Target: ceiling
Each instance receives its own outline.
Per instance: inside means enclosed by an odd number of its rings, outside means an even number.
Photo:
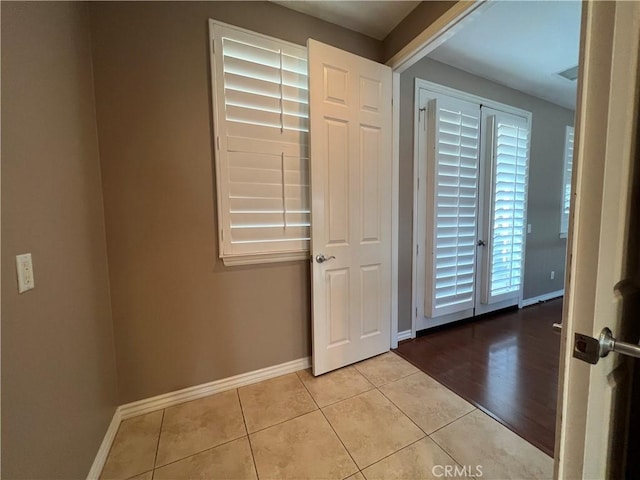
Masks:
[[[557,73],[577,65],[578,59],[581,3],[575,0],[509,1],[489,1],[481,15],[476,16],[443,44],[430,54],[431,58],[476,75],[571,109],[575,109],[577,82],[558,77]],[[327,21],[381,40],[421,2],[415,1],[274,1],[286,7]]]
[[[288,8],[338,25],[380,40],[384,39],[421,1],[341,1],[335,0],[313,1],[272,1]]]
[[[581,12],[580,1],[501,1],[492,3],[489,8],[431,53],[429,57],[457,68],[571,109],[575,109],[576,102],[577,82],[560,77],[556,74],[578,64]]]

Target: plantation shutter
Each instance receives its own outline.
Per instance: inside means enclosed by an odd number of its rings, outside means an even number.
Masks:
[[[480,109],[479,105],[445,96],[439,95],[429,102],[427,123],[429,144],[433,146],[428,152],[427,195],[428,201],[427,210],[428,214],[427,225],[434,225],[432,233],[427,233],[427,257],[425,307],[425,314],[433,318],[474,307],[474,293],[478,204],[478,193]]]
[[[564,237],[568,234],[569,217],[571,197],[571,188],[572,166],[574,142],[574,127],[567,126],[565,133],[565,142],[563,166],[563,188],[562,193],[563,199],[561,217],[560,235]]]
[[[489,240],[486,247],[489,251],[488,267],[486,271],[488,278],[483,279],[482,302],[488,304],[494,303],[518,296],[523,280],[523,265],[525,234],[524,224],[526,213],[529,151],[529,128],[527,120],[523,117],[483,108],[483,113],[489,115],[489,128],[487,134],[492,150],[489,231]]]
[[[220,255],[227,265],[307,258],[309,249],[310,227],[308,133],[307,48],[211,21],[213,98],[215,116],[217,193]]]

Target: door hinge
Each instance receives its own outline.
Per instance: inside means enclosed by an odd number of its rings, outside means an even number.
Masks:
[[[415,317],[419,316],[418,315],[418,310],[416,306],[415,311]]]
[[[211,44],[212,46],[212,53],[215,53],[215,40],[212,40]]]
[[[417,244],[416,247],[416,256],[420,255],[419,254],[419,244]]]
[[[219,152],[220,148],[219,135],[218,137],[217,135],[216,140],[217,149]]]
[[[420,185],[420,178],[418,178],[417,181],[417,188],[419,191]]]
[[[221,230],[220,233],[221,238],[221,242],[224,243],[224,230]]]

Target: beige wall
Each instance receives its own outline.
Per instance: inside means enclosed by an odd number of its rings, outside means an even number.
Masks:
[[[209,17],[302,44],[308,36],[375,59],[380,52],[380,42],[270,3],[220,2],[194,3],[140,3],[94,3],[90,4],[98,124],[103,181],[120,402],[127,402],[273,365],[310,355],[310,284],[308,263],[298,262],[226,268],[218,258],[213,161],[208,36]]]
[[[564,138],[566,125],[574,125],[574,112],[570,110],[481,78],[425,57],[401,75],[400,137],[400,185],[413,185],[413,114],[415,78],[420,78],[520,108],[532,112],[532,123],[529,177],[528,210],[528,223],[532,224],[532,233],[527,235],[524,288],[524,299],[563,289],[566,240],[559,238]],[[399,331],[411,329],[413,188],[400,188],[399,289]],[[555,271],[555,279],[550,281],[550,270]]]
[[[428,0],[422,2],[390,32],[383,41],[383,45],[381,59],[385,62],[402,49],[406,45],[448,10],[458,2],[452,1]]]
[[[2,478],[85,478],[117,404],[112,328],[92,77],[87,4],[1,2],[2,76],[1,102],[2,210]],[[32,252],[36,289],[20,295],[16,291],[15,254]]]

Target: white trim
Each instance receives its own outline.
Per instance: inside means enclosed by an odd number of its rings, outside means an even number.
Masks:
[[[226,378],[160,395],[119,406],[114,413],[112,420],[86,479],[93,480],[99,477],[114,440],[120,424],[122,420],[170,407],[178,404],[252,384],[308,368],[311,366],[311,357],[304,357],[299,359]]]
[[[449,9],[385,63],[399,73],[403,72],[429,53],[434,50],[461,29],[465,23],[469,22],[492,6],[492,2],[484,0],[477,0],[465,2],[458,2]]]
[[[392,223],[391,282],[391,348],[397,348],[400,334],[398,331],[398,275],[399,237],[399,147],[400,143],[399,139],[400,99],[400,74],[396,72],[392,72],[392,137],[393,147],[392,166]]]
[[[123,405],[118,408],[123,420],[135,416],[151,412],[203,397],[248,385],[279,376],[305,369],[311,366],[310,356],[300,359],[269,367],[241,374],[231,377],[175,391]]]
[[[415,78],[416,89],[423,88],[431,92],[445,95],[469,102],[479,104],[483,107],[487,107],[507,113],[526,118],[530,128],[532,121],[532,112],[503,103],[478,95],[473,94],[419,78]]]
[[[228,254],[221,258],[225,266],[237,266],[284,262],[293,261],[309,260],[311,254],[310,251],[300,251],[298,252],[266,253],[243,255],[238,255]]]
[[[552,292],[527,299],[522,300],[521,304],[521,308],[536,304],[536,303],[541,302],[547,301],[553,299],[564,296],[564,289]]]
[[[414,338],[415,336],[412,331],[413,330],[404,330],[406,331],[398,332],[398,341],[402,341]]]
[[[104,437],[87,477],[88,480],[96,480],[99,478],[105,463],[118,430],[122,419],[119,406],[115,411],[109,426]]]

